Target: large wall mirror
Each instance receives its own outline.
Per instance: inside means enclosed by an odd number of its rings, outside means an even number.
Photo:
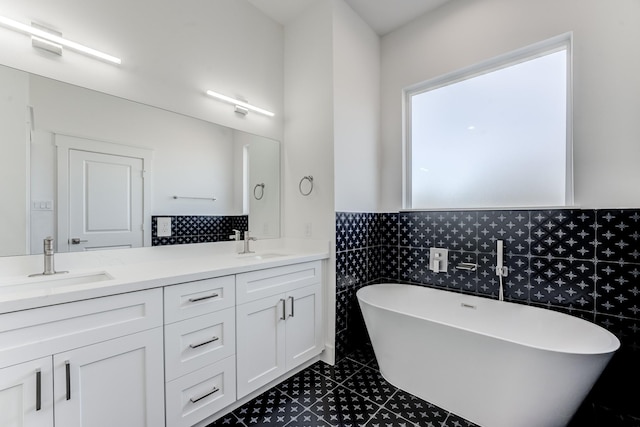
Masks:
[[[7,256],[41,253],[43,238],[50,235],[56,239],[58,251],[151,245],[158,233],[154,219],[159,216],[172,218],[172,237],[182,232],[198,235],[193,227],[209,227],[209,233],[223,233],[238,220],[258,238],[275,238],[280,236],[280,145],[277,141],[235,130],[227,127],[6,67],[0,66],[0,140],[2,148],[0,170],[2,174],[0,214],[0,255]],[[94,235],[110,236],[118,229],[136,231],[137,243],[131,245],[113,240],[102,245],[72,245],[70,240],[85,241],[87,229]],[[189,237],[184,243],[224,240],[215,238],[206,240]],[[82,230],[72,229],[80,223]]]

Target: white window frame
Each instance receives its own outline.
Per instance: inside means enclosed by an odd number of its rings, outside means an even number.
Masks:
[[[573,153],[573,108],[572,55],[573,34],[569,32],[484,61],[473,65],[405,88],[403,94],[403,210],[429,210],[429,207],[412,207],[412,159],[411,154],[412,137],[411,133],[412,127],[411,119],[412,115],[412,96],[436,89],[459,82],[549,54],[566,49],[567,57],[566,148],[566,155],[565,204],[561,207],[574,206]],[[525,208],[529,207],[542,208],[542,206],[477,206],[477,208]],[[457,209],[455,205],[450,209]],[[544,206],[550,208],[556,206]]]

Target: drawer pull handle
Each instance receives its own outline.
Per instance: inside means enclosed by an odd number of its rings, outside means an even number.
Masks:
[[[219,340],[219,337],[215,336],[211,339],[197,344],[190,344],[189,347],[193,349],[203,346],[216,341]]]
[[[293,296],[290,296],[289,298],[291,301],[291,310],[290,317],[294,317],[294,307],[295,301]]]
[[[190,400],[192,403],[196,403],[201,400],[219,391],[219,388],[214,387],[214,389],[206,393],[199,397],[195,398],[190,398]]]
[[[282,314],[280,318],[280,320],[286,320],[286,303],[285,299],[280,299],[280,301],[282,304]]]
[[[194,298],[189,298],[188,302],[196,302],[208,299],[214,298],[219,296],[219,294],[215,293],[214,294],[206,296]]]
[[[66,377],[66,400],[70,400],[71,398],[71,372],[70,363],[69,361],[65,361]]]
[[[41,370],[37,368],[36,373],[36,411],[42,410],[41,409]]]

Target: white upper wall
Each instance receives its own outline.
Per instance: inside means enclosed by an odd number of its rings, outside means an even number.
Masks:
[[[335,211],[376,211],[378,205],[379,169],[379,160],[378,151],[380,136],[380,37],[342,0],[334,0],[333,27],[334,148],[335,204]]]
[[[283,28],[247,2],[235,0],[157,2],[153,0],[113,0],[102,2],[87,2],[80,0],[62,0],[53,2],[48,0],[0,0],[1,14],[24,23],[37,22],[62,32],[65,37],[122,58],[122,65],[115,66],[69,51],[59,57],[34,49],[28,36],[0,27],[0,64],[185,114],[281,141],[283,132]],[[246,99],[252,103],[277,113],[274,119],[254,113],[246,117],[233,113],[233,106],[215,100],[205,95],[207,89]]]
[[[334,141],[332,30],[332,11],[331,2],[320,1],[285,27],[285,100],[286,110],[283,161],[283,198],[284,202],[283,235],[287,237],[308,237],[320,239],[333,239],[335,232],[334,197]],[[300,179],[312,175],[314,184],[312,193],[305,197],[299,191]]]
[[[572,30],[574,38],[573,66],[574,136],[574,170],[575,204],[584,207],[640,207],[640,129],[637,125],[640,109],[640,3],[635,0],[600,1],[596,0],[542,0],[533,2],[528,0],[483,0],[479,1],[453,0],[440,8],[383,37],[381,45],[381,126],[382,148],[381,210],[388,211],[402,209],[402,145],[403,141],[402,94],[403,88],[474,64],[502,54]]]

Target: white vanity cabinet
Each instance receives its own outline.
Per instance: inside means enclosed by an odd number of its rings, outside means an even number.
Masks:
[[[236,373],[235,354],[235,275],[183,283],[165,287],[165,329],[166,417],[168,427],[189,427],[219,411],[236,400],[235,377]]]
[[[323,350],[322,329],[322,265],[320,261],[314,261],[239,274],[236,278],[237,304],[236,312],[237,322],[237,390],[239,398],[274,380],[291,369],[319,354]]]
[[[87,427],[110,427],[117,425],[136,427],[152,427],[164,425],[163,363],[162,342],[162,290],[155,289],[15,312],[0,315],[0,424],[4,427],[40,426]]]
[[[52,362],[51,357],[47,357],[0,369],[0,426],[17,427],[53,427],[53,393]]]

